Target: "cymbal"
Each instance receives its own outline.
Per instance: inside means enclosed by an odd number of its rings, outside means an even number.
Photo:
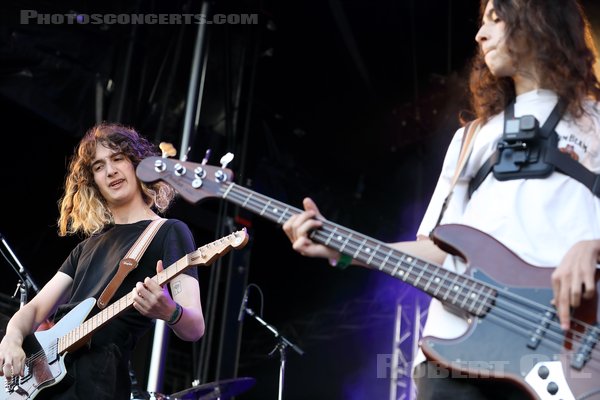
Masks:
[[[173,394],[167,397],[170,399],[183,399],[187,400],[192,399],[196,400],[227,399],[237,395],[251,388],[255,384],[256,380],[250,377],[241,377],[232,379],[217,381],[196,386]]]

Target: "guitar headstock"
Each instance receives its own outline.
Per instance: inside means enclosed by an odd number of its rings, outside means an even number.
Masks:
[[[187,201],[194,204],[207,197],[222,197],[224,187],[233,180],[233,173],[230,169],[198,163],[194,163],[180,160],[156,156],[147,158],[141,161],[136,170],[136,174],[140,180],[146,183],[150,183],[161,180],[169,184]]]
[[[233,249],[241,249],[247,244],[249,237],[246,228],[237,231],[198,248],[197,250],[189,254],[189,265],[210,265],[218,258],[224,255]]]

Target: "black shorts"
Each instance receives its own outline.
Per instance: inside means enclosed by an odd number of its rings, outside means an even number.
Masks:
[[[128,368],[128,360],[124,358],[119,348],[113,344],[101,347],[89,349],[81,349],[71,354],[67,354],[65,358],[65,365],[67,369],[67,374],[58,384],[44,389],[36,396],[36,400],[87,400],[91,399],[98,400],[129,400],[131,395],[131,383]]]

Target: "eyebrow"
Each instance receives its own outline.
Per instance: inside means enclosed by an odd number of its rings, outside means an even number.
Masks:
[[[92,168],[93,169],[95,165],[102,163],[104,163],[104,159],[99,159],[95,160],[91,163],[90,168]],[[115,152],[110,155],[109,154],[109,158],[112,158],[119,155],[123,155],[125,153],[122,151],[119,151]]]
[[[101,160],[103,159],[100,159],[93,161],[89,167],[93,169],[95,165],[99,164],[105,161]]]

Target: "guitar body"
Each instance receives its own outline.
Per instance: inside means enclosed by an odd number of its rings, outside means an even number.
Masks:
[[[57,340],[79,326],[85,319],[95,304],[95,299],[89,298],[82,302],[67,314],[49,330],[36,332],[26,337],[23,346],[26,356],[25,376],[7,380],[4,376],[0,377],[0,383],[5,390],[0,389],[0,400],[9,399],[13,400],[22,399],[33,399],[43,389],[56,384],[62,380],[67,372],[64,363],[64,354],[58,354]]]
[[[450,340],[428,337],[422,338],[422,349],[428,358],[443,367],[448,368],[453,376],[465,378],[485,378],[505,380],[519,386],[533,398],[546,399],[600,399],[600,367],[595,359],[591,359],[580,369],[572,368],[571,362],[578,349],[578,344],[572,344],[556,324],[544,325],[544,314],[535,311],[549,305],[553,295],[550,285],[553,268],[539,268],[526,263],[496,240],[472,228],[460,225],[443,225],[434,231],[434,239],[441,248],[464,258],[469,266],[468,272],[472,277],[498,289],[495,304],[485,316],[469,318],[469,328],[463,336]],[[595,326],[598,318],[598,296],[579,306],[573,318]],[[530,301],[540,306],[531,308],[529,312],[523,313],[523,325],[514,325],[511,320],[511,302],[518,298],[525,299],[525,308]],[[529,347],[537,329],[541,329],[543,334],[535,346]]]

